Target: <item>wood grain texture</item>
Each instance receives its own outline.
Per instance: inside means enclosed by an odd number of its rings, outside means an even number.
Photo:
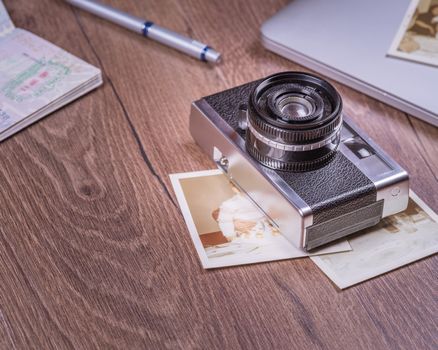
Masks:
[[[188,131],[188,119],[191,100],[279,71],[305,69],[264,50],[257,36],[262,22],[285,5],[287,1],[251,1],[105,0],[110,4],[206,42],[224,53],[224,64],[211,67],[66,5],[63,1],[43,0],[4,0],[16,26],[27,29],[101,68],[106,82],[102,87],[0,144],[0,347],[6,349],[144,349],[148,348],[193,349],[207,348],[294,349],[431,349],[437,347],[437,257],[428,258],[344,291],[338,290],[308,258],[209,271],[202,270],[170,186],[169,173],[214,168],[213,164],[194,143]],[[346,112],[410,173],[412,187],[434,210],[438,212],[438,129],[335,82],[344,99]]]

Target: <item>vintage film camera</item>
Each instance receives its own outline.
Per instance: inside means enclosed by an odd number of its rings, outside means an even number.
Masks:
[[[407,206],[409,195],[409,179],[407,173],[350,120],[342,115],[342,98],[331,84],[311,74],[296,72],[283,72],[212,95],[192,103],[190,122],[190,131],[196,141],[239,188],[246,192],[253,201],[279,228],[286,238],[300,248],[311,250],[378,223],[382,218],[404,210]]]

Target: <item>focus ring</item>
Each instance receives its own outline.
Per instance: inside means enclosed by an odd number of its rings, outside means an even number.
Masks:
[[[257,131],[266,136],[287,143],[304,142],[308,142],[328,135],[332,133],[342,122],[342,115],[341,113],[329,123],[320,128],[311,130],[295,131],[297,130],[291,131],[287,129],[283,129],[267,123],[262,119],[258,117],[253,115],[253,113],[249,112],[248,115],[249,120],[252,125]]]
[[[247,147],[248,153],[255,159],[262,164],[272,169],[277,170],[296,172],[304,172],[314,170],[328,163],[336,154],[336,150],[334,150],[324,156],[317,159],[311,161],[299,162],[283,162],[263,155],[254,147]]]
[[[332,142],[336,139],[340,137],[340,128],[334,130],[332,134],[321,140],[317,142],[309,143],[302,143],[298,144],[288,143],[283,143],[275,141],[263,135],[249,122],[247,126],[250,133],[257,139],[267,145],[271,147],[285,151],[293,151],[297,152],[302,151],[309,151],[323,147]]]

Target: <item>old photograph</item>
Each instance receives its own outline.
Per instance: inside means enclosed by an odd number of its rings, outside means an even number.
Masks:
[[[438,0],[413,0],[410,5],[393,42],[387,55],[431,65],[438,66]]]
[[[310,256],[307,252],[296,247],[283,236],[273,222],[235,186],[228,179],[220,170],[211,170],[190,173],[176,174],[171,175],[172,183],[180,206],[198,254],[204,268],[213,268]],[[322,254],[351,250],[346,240],[312,251],[312,254]]]
[[[316,257],[310,257],[322,271],[341,289],[345,288],[395,269],[402,266],[438,252],[438,217],[415,193],[411,192],[408,208],[402,212],[383,219],[380,223],[349,238],[353,251]]]

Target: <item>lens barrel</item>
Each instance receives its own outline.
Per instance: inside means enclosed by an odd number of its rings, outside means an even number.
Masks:
[[[324,165],[332,159],[336,152],[340,139],[340,134],[342,123],[342,99],[333,86],[326,81],[311,74],[298,72],[284,72],[267,77],[253,90],[249,98],[247,109],[247,124],[246,147],[249,154],[262,164],[273,169],[297,172],[313,170]]]

